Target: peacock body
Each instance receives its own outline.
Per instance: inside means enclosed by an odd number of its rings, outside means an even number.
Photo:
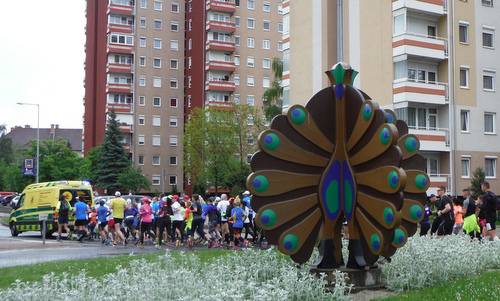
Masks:
[[[430,182],[424,170],[425,160],[419,153],[419,142],[417,137],[408,133],[408,127],[389,110],[383,110],[367,95],[351,85],[357,73],[344,63],[337,63],[332,70],[326,72],[332,84],[312,97],[306,106],[296,105],[290,107],[287,113],[274,118],[269,129],[261,133],[258,139],[260,151],[254,154],[251,161],[252,174],[248,175],[247,186],[253,195],[252,204],[257,211],[256,222],[265,232],[267,239],[296,262],[303,263],[309,259],[315,246],[320,243],[320,258],[316,265],[320,268],[333,268],[344,264],[341,252],[341,238],[342,224],[346,221],[349,235],[349,267],[361,268],[374,264],[379,256],[390,257],[416,232],[417,224],[423,217],[423,205]]]

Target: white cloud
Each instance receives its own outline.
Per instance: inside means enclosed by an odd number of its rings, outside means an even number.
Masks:
[[[84,71],[85,19],[86,0],[25,0],[21,1],[2,1],[2,7],[0,11],[0,124],[7,124],[8,130],[11,126],[28,124],[36,127],[36,107],[21,106],[17,105],[18,101],[40,103],[40,127],[48,127],[52,124],[57,124],[65,128],[83,128]]]

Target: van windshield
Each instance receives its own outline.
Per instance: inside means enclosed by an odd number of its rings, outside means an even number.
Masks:
[[[92,201],[91,191],[89,190],[77,189],[62,189],[60,190],[60,194],[64,195],[65,199],[70,202],[71,206],[73,207],[76,202],[76,198],[77,196],[81,199],[80,200],[90,205],[91,205]]]

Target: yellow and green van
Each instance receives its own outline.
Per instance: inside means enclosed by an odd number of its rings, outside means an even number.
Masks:
[[[10,215],[9,224],[12,236],[16,236],[20,233],[28,231],[41,231],[40,215],[47,215],[47,236],[51,236],[53,232],[57,231],[57,212],[59,208],[59,199],[62,194],[73,208],[77,196],[83,201],[93,207],[93,194],[91,185],[85,181],[55,181],[53,182],[48,182],[28,185],[19,197],[18,203],[14,204]],[[69,219],[70,227],[74,222],[74,217],[70,215]]]

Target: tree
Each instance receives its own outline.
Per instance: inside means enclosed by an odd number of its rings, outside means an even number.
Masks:
[[[473,173],[471,180],[471,184],[470,189],[473,197],[475,198],[479,197],[482,193],[481,185],[485,182],[485,173],[483,169],[481,168],[477,168]]]
[[[131,163],[126,154],[121,143],[121,134],[115,112],[111,111],[108,115],[108,124],[106,129],[104,142],[101,146],[95,171],[95,182],[97,186],[105,190],[109,193],[119,188],[118,179],[121,174],[126,172]]]
[[[8,164],[10,164],[14,162],[14,152],[12,144],[12,140],[6,136],[6,126],[4,125],[0,125],[0,161],[2,161]]]
[[[134,168],[133,166],[129,166],[125,172],[121,173],[118,177],[118,183],[119,187],[120,187],[126,191],[137,192],[143,189],[149,190],[151,184],[147,178],[142,174],[141,168]]]
[[[278,58],[274,58],[272,62],[272,69],[274,76],[274,78],[271,84],[270,88],[266,89],[263,96],[264,111],[266,117],[269,122],[276,116],[282,113],[282,105],[283,88],[281,84],[283,73],[283,61]]]

